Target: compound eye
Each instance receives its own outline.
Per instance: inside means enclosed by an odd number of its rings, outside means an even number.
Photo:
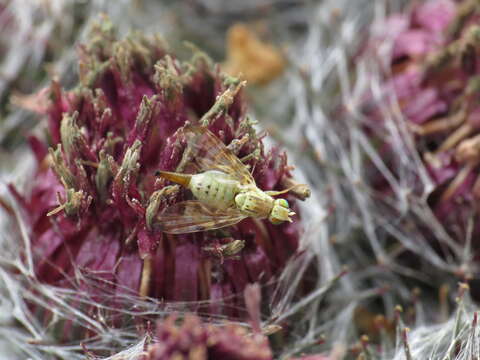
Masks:
[[[287,200],[283,199],[279,199],[278,202],[280,206],[287,208],[289,208],[289,204],[288,204]]]

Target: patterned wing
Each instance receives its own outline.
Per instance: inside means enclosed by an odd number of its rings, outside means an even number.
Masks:
[[[212,209],[201,202],[196,200],[189,200],[172,205],[158,216],[157,224],[160,224],[160,230],[166,233],[177,234],[189,233],[217,229],[235,224],[247,217],[235,209],[219,210]]]
[[[256,184],[247,167],[240,161],[240,159],[227,148],[224,143],[205,127],[199,126],[189,126],[185,128],[185,135],[188,141],[188,146],[190,147],[193,156],[201,171],[214,170],[218,170],[228,174],[241,183],[245,185],[250,184]]]

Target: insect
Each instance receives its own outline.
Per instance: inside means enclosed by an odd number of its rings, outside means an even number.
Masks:
[[[206,127],[190,125],[186,127],[184,132],[187,139],[187,148],[191,153],[200,172],[193,174],[189,174],[164,171],[158,171],[157,175],[188,188],[195,198],[172,205],[159,215],[157,223],[162,231],[166,233],[178,234],[217,229],[235,224],[248,217],[267,219],[274,224],[279,224],[286,221],[292,222],[291,216],[296,214],[290,210],[287,200],[283,199],[274,199],[273,196],[289,192],[292,188],[281,191],[263,191],[258,188],[246,165],[213,134]]]

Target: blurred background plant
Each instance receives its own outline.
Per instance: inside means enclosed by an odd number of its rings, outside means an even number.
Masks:
[[[118,241],[90,239],[78,254],[84,259],[72,267],[69,258],[78,252],[84,234],[82,217],[98,200],[91,191],[105,193],[101,188],[121,164],[120,174],[136,164],[127,155],[137,156],[130,141],[140,135],[145,146],[148,141],[140,132],[162,108],[162,117],[172,120],[159,126],[169,135],[196,111],[199,117],[211,107],[216,96],[225,91],[224,97],[236,102],[228,116],[233,133],[229,135],[222,121],[216,119],[217,135],[229,136],[240,144],[236,151],[240,151],[245,141],[235,138],[237,132],[253,134],[252,122],[243,116],[244,107],[233,78],[217,76],[209,58],[196,50],[191,63],[171,59],[154,71],[153,65],[165,52],[164,43],[156,36],[152,41],[138,34],[129,35],[123,42],[114,42],[114,27],[104,18],[87,39],[87,33],[101,10],[110,15],[122,34],[140,28],[150,33],[159,30],[181,54],[192,53],[192,48],[180,42],[197,33],[195,22],[185,21],[189,16],[208,15],[217,20],[218,14],[197,4],[133,2],[33,2],[29,5],[11,0],[3,8],[4,77],[2,99],[4,139],[2,146],[7,161],[2,162],[4,184],[14,183],[16,202],[3,201],[11,196],[2,189],[2,204],[6,212],[18,221],[12,224],[12,217],[1,217],[7,235],[2,238],[2,279],[4,316],[1,331],[11,348],[37,358],[47,357],[80,358],[84,355],[83,347],[98,354],[112,353],[132,342],[142,331],[118,319],[168,314],[174,309],[182,311],[216,307],[203,290],[218,298],[218,309],[229,307],[228,311],[205,312],[213,323],[223,316],[244,318],[242,308],[225,291],[241,293],[246,277],[278,281],[278,276],[270,277],[283,268],[296,267],[295,275],[285,275],[283,290],[273,282],[267,286],[276,291],[262,309],[272,308],[275,296],[277,312],[289,304],[296,295],[292,284],[298,282],[307,262],[297,257],[290,266],[285,266],[285,260],[294,254],[299,244],[297,225],[277,227],[274,232],[285,229],[285,233],[272,236],[280,245],[276,254],[269,246],[251,258],[254,267],[242,275],[232,267],[232,279],[237,286],[214,286],[227,275],[215,268],[227,267],[238,251],[230,251],[227,243],[210,244],[214,266],[215,275],[205,277],[200,291],[196,286],[196,277],[188,284],[179,284],[177,275],[192,267],[187,253],[175,272],[167,270],[166,293],[158,293],[150,284],[161,280],[159,274],[142,271],[145,282],[132,283],[145,260],[151,264],[150,255],[138,256],[137,266],[130,255],[116,256],[110,245],[119,245]],[[285,157],[278,152],[265,154],[261,145],[257,157],[263,164],[250,163],[267,183],[260,186],[274,187],[281,180],[291,181],[283,175],[289,172]],[[240,44],[263,52],[278,64],[273,77],[283,70],[283,57],[277,48],[264,42],[244,25],[237,25],[237,33],[246,38]],[[259,73],[250,76],[252,50],[239,61],[237,45],[230,41],[225,61],[231,73],[245,72],[254,86]],[[119,161],[126,163],[114,165],[110,160],[105,175],[99,163],[97,176],[89,171],[96,168],[94,155],[104,145],[110,150],[121,151]],[[142,78],[148,77],[147,83],[153,81],[155,72],[162,100],[143,98],[136,125],[129,136],[126,129],[133,124],[142,95],[152,95],[155,89],[147,89]],[[193,84],[179,90],[193,104],[185,105],[179,98],[167,107],[168,93],[161,86],[180,85],[184,80]],[[221,49],[225,47],[223,35],[235,20],[218,23],[202,23],[203,31],[209,26],[210,38],[217,33]],[[107,273],[121,271],[127,283],[116,283],[117,289],[124,288],[125,293],[119,297],[110,292],[110,300],[104,290],[110,287]],[[52,175],[45,152],[45,142],[53,146],[60,141],[64,147],[50,154],[57,175],[66,189]],[[118,143],[119,138],[101,139],[108,128],[126,141],[125,146]],[[233,11],[233,18],[248,19],[255,6],[245,3],[251,9],[245,13]],[[284,11],[275,4],[264,3],[266,15]],[[108,110],[125,122],[125,129],[106,117]],[[46,212],[59,205],[60,221],[47,217]],[[112,76],[103,82],[102,64],[112,66]],[[267,227],[252,231],[266,240]],[[241,254],[259,243],[255,235]],[[172,139],[164,150],[176,152],[173,145],[180,141]],[[35,159],[25,150],[27,134]],[[166,139],[156,138],[150,128],[149,138],[164,144]],[[107,245],[103,254],[91,247],[103,244]],[[161,166],[172,167],[166,152]],[[130,226],[124,230],[135,235],[140,228]],[[201,278],[206,263],[193,272]],[[153,243],[145,243],[142,251],[151,252]],[[159,299],[158,304],[143,300],[145,296]],[[89,168],[79,158],[84,156],[90,159]],[[89,281],[104,280],[103,288]],[[77,88],[68,94],[61,86]],[[262,84],[271,80],[260,73]],[[222,109],[229,105],[221,102],[216,107]],[[112,307],[122,310],[112,316]],[[268,326],[272,315],[263,318]],[[177,114],[166,115],[168,107]],[[106,215],[107,223],[117,217]],[[155,171],[143,165],[141,171]],[[125,272],[121,270],[126,262],[130,264]],[[95,86],[104,87],[103,96]],[[123,213],[131,207],[124,202]],[[88,41],[87,46],[79,46],[82,41]],[[267,268],[276,263],[277,270]],[[252,15],[251,21],[262,20]],[[66,110],[71,115],[61,117]],[[74,283],[81,278],[83,285]]]
[[[67,89],[76,83],[75,51],[72,45],[82,39],[99,11],[107,13],[123,37],[131,28],[161,32],[181,58],[191,50],[181,42],[188,40],[222,63],[224,70],[251,76],[245,96],[257,121],[282,145],[289,149],[289,161],[297,167],[296,177],[312,185],[312,197],[303,209],[305,232],[300,243],[306,257],[286,268],[279,281],[278,292],[288,295],[262,317],[264,326],[275,324],[284,328],[268,337],[275,358],[300,357],[313,352],[313,359],[471,359],[479,356],[477,309],[464,285],[455,291],[457,281],[469,282],[474,300],[477,296],[478,258],[475,176],[477,172],[475,107],[478,41],[474,26],[478,20],[478,1],[428,1],[340,0],[304,1],[272,0],[229,2],[211,0],[159,2],[146,1],[34,1],[27,7],[23,1],[9,1],[1,8],[15,14],[4,17],[7,31],[1,33],[2,61],[25,53],[12,62],[2,94],[2,134],[15,133],[23,135],[37,121],[27,109],[34,98],[24,97],[47,86],[54,75]],[[31,356],[82,357],[80,344],[54,345],[29,341],[29,333],[12,326],[16,322],[28,324],[18,291],[11,291],[1,302],[7,316],[1,320],[12,348],[27,348]],[[2,141],[4,179],[21,186],[33,161],[24,151],[22,136],[5,135]],[[137,329],[105,329],[104,338],[121,339],[115,349],[127,348],[111,358],[134,359],[147,347],[148,336],[138,339]],[[309,289],[300,299],[287,286],[308,264],[313,271],[308,271]],[[42,38],[55,41],[14,42],[10,33],[27,40],[46,33]],[[106,343],[96,338],[87,348],[105,351]],[[11,277],[1,273],[6,288],[15,289]],[[3,235],[2,246],[9,248],[10,236]],[[272,304],[271,299],[263,299],[263,308]],[[15,106],[11,106],[11,94],[16,95]],[[12,22],[22,31],[12,32]],[[264,63],[254,55],[263,54]]]
[[[395,304],[403,304],[405,322],[410,326],[419,328],[446,320],[451,312],[457,281],[470,283],[472,297],[476,297],[478,276],[478,247],[475,243],[478,220],[474,183],[477,174],[475,144],[475,106],[479,91],[475,88],[478,48],[476,35],[478,3],[474,1],[391,2],[362,4],[371,10],[368,27],[358,10],[337,3],[336,21],[327,26],[320,20],[313,22],[300,56],[295,57],[298,76],[292,78],[291,88],[297,87],[298,92],[291,96],[295,118],[288,132],[288,139],[295,132],[304,139],[306,155],[297,161],[313,184],[323,176],[328,180],[315,187],[331,197],[336,216],[330,217],[333,233],[337,255],[353,270],[343,280],[350,288],[339,287],[332,293],[339,299],[339,306],[349,305],[343,299],[356,298],[350,319],[352,327],[340,327],[345,331],[333,337],[341,344],[352,344],[361,333],[369,333],[370,343],[379,343],[374,338],[387,331],[396,318]],[[448,340],[452,328],[447,325],[442,329],[449,335],[442,338],[438,331],[420,339],[422,331],[409,333],[413,353],[398,352],[384,340],[378,348],[368,350],[372,358],[465,358],[478,356],[478,339],[473,336],[472,346],[453,344]],[[479,328],[471,311],[463,324],[474,334]],[[354,295],[363,292],[370,294],[362,300]],[[404,337],[399,334],[396,343],[401,346]],[[366,337],[357,345],[364,349]],[[451,346],[458,349],[449,353],[445,350]],[[427,326],[425,332],[432,331],[433,327]]]

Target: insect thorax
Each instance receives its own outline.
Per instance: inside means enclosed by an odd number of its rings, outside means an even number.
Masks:
[[[235,202],[239,210],[243,213],[248,216],[259,218],[264,218],[268,217],[272,209],[274,200],[273,198],[264,192],[258,189],[240,192],[235,198]]]
[[[189,187],[195,197],[199,200],[213,207],[220,209],[224,209],[233,205],[235,197],[239,190],[239,182],[227,174],[216,170],[210,170],[203,173],[193,175],[190,181]]]

